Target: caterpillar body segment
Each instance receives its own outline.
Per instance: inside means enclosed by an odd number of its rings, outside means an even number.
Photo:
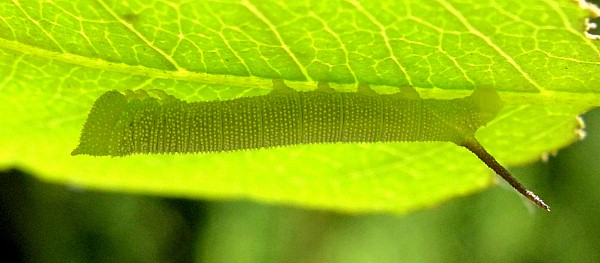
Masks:
[[[315,91],[305,92],[294,91],[281,82],[274,82],[274,90],[267,95],[220,101],[196,102],[187,103],[161,91],[153,90],[151,95],[144,90],[120,92],[110,91],[101,96],[95,103],[82,132],[81,142],[73,154],[124,156],[133,154],[190,153],[229,151],[287,146],[299,144],[422,141],[451,141],[459,144],[467,137],[472,137],[477,129],[493,118],[497,111],[485,114],[479,102],[473,99],[480,97],[478,90],[468,97],[450,100],[421,99],[413,89],[405,89],[398,93],[386,95],[377,94],[365,85],[359,85],[359,92],[338,92],[330,88],[327,83],[321,82]],[[489,94],[484,94],[484,99],[491,100]]]

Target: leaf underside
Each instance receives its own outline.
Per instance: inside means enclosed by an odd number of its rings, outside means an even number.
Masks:
[[[406,86],[414,86],[423,98],[446,99],[467,96],[475,87],[488,86],[497,89],[506,105],[499,116],[475,135],[482,145],[505,166],[523,164],[555,151],[577,140],[581,125],[575,117],[600,103],[600,51],[598,42],[584,37],[584,19],[588,15],[572,2],[520,1],[485,2],[417,1],[282,2],[248,1],[242,3],[154,1],[139,2],[84,1],[8,1],[0,3],[0,162],[3,167],[20,167],[48,181],[63,183],[71,187],[197,198],[249,198],[262,201],[349,212],[385,212],[400,213],[437,204],[452,197],[468,194],[492,185],[493,173],[466,150],[449,143],[336,144],[314,145],[217,154],[138,156],[123,158],[72,157],[68,154],[77,144],[79,133],[94,100],[107,90],[160,89],[189,102],[267,94],[274,78],[283,78],[290,87],[299,90],[315,89],[317,81],[328,81],[334,89],[345,91],[356,89],[357,83],[366,83],[382,94]]]

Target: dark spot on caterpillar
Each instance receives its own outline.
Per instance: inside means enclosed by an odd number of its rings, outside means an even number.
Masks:
[[[221,101],[193,102],[189,103],[157,90],[152,91],[158,98],[154,97],[142,90],[125,92],[109,91],[102,95],[95,103],[84,126],[78,146],[71,155],[84,154],[98,156],[125,156],[133,154],[159,154],[216,152],[289,146],[298,144],[425,141],[448,141],[469,149],[520,192],[539,206],[548,210],[548,206],[538,197],[519,183],[481,146],[474,136],[476,130],[485,125],[496,116],[502,107],[502,102],[494,89],[480,88],[467,97],[449,100],[422,99],[414,89],[406,88],[395,94],[382,95],[373,91],[366,85],[359,85],[358,92],[337,92],[323,82],[319,83],[317,90],[309,92],[298,92],[286,86],[282,80],[274,80],[273,90],[267,95]]]

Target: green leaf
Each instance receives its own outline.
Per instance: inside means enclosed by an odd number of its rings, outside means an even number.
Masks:
[[[91,1],[4,1],[0,6],[0,167],[16,166],[31,172],[43,179],[76,187],[197,198],[249,198],[261,201],[351,212],[384,212],[403,213],[413,209],[434,205],[452,197],[478,191],[493,184],[493,173],[468,151],[449,143],[427,143],[306,145],[277,149],[214,154],[115,158],[73,157],[69,154],[77,145],[81,128],[94,100],[107,90],[143,89],[158,88],[181,99],[192,101],[234,98],[268,93],[273,78],[283,78],[290,87],[301,90],[315,89],[317,81],[328,81],[332,87],[341,90],[354,90],[357,83],[367,83],[380,92],[388,92],[403,86],[415,86],[424,98],[446,99],[467,96],[477,85],[497,88],[506,105],[498,118],[476,134],[482,145],[504,165],[517,165],[538,159],[577,140],[580,126],[576,116],[600,103],[600,45],[584,36],[584,18],[588,15],[573,2],[532,1],[472,2],[432,1],[292,1],[243,1],[239,3],[192,1],[148,1],[142,2]]]

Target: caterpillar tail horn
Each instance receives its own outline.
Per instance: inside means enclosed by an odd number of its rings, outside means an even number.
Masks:
[[[550,211],[550,207],[538,196],[534,193],[526,188],[512,176],[510,174],[505,168],[496,161],[494,157],[489,154],[483,147],[473,136],[464,140],[460,145],[468,149],[473,153],[489,167],[493,170],[506,181],[515,189],[520,193],[531,201],[539,207],[548,211]]]

